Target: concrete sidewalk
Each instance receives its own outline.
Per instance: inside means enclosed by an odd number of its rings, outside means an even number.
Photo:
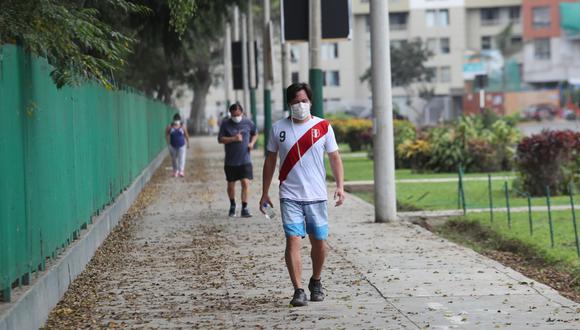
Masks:
[[[56,308],[47,325],[56,328],[102,327],[203,328],[305,328],[354,329],[447,328],[580,329],[580,306],[562,297],[555,291],[472,251],[444,240],[419,227],[407,223],[391,224],[376,224],[372,222],[374,212],[371,205],[351,195],[344,206],[337,208],[330,206],[330,251],[323,277],[328,299],[302,308],[288,308],[293,291],[284,263],[284,239],[279,216],[272,222],[258,214],[257,205],[261,184],[261,153],[256,151],[251,206],[254,218],[227,218],[228,203],[223,172],[223,148],[212,138],[193,138],[185,180],[169,178],[169,173],[158,183],[159,193],[133,227],[122,243],[133,248],[127,248],[121,265],[113,265],[106,274],[91,276],[91,266],[72,288],[69,296]],[[95,292],[98,298],[73,324],[67,317],[74,313],[75,301],[70,295],[82,295],[84,290]],[[303,256],[305,286],[310,274],[309,243],[304,239]],[[275,183],[271,190],[271,197],[278,196]]]

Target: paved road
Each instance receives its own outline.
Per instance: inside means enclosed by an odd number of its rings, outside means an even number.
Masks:
[[[419,329],[423,328],[444,329],[456,328],[565,329],[580,328],[580,306],[564,298],[551,289],[470,250],[448,242],[419,227],[407,223],[379,224],[372,223],[373,209],[368,203],[349,195],[345,207],[330,207],[331,225],[330,252],[323,279],[328,299],[302,308],[288,308],[292,290],[283,259],[284,239],[280,223],[255,215],[252,219],[230,218],[226,216],[228,204],[222,170],[222,147],[215,145],[215,138],[197,138],[192,141],[186,179],[169,178],[169,170],[154,184],[158,191],[143,214],[132,219],[125,235],[117,235],[109,245],[127,247],[107,255],[112,250],[100,251],[95,259],[106,267],[89,266],[53,313],[47,325],[54,328],[123,327],[182,328],[236,328]],[[304,281],[308,279],[311,267],[308,257],[308,243],[304,240]],[[257,203],[260,180],[253,182],[252,207]],[[255,174],[260,173],[260,166],[256,163]],[[275,184],[271,194],[277,195]]]
[[[580,131],[580,121],[569,121],[560,119],[556,119],[551,121],[545,120],[547,121],[537,122],[536,121],[521,123],[517,125],[525,136],[528,136],[534,134],[540,133],[543,129],[554,130],[567,130]]]

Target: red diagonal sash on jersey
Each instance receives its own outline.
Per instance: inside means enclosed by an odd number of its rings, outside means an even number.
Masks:
[[[289,173],[299,160],[301,155],[303,155],[321,138],[327,133],[329,124],[326,120],[323,120],[306,131],[292,147],[285,158],[279,172],[279,179],[281,184],[286,179]]]

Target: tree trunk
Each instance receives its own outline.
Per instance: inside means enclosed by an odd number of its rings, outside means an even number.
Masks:
[[[195,74],[194,80],[192,84],[193,88],[193,98],[190,113],[190,120],[188,129],[191,135],[201,135],[207,133],[207,125],[205,117],[206,98],[212,82],[208,64],[206,68],[198,70]]]

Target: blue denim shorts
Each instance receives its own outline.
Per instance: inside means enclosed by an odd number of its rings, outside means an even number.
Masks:
[[[305,237],[306,234],[311,235],[317,240],[326,240],[328,236],[328,222],[327,201],[319,201],[307,202],[295,201],[287,199],[280,199],[280,206],[283,225],[286,237],[296,236]]]

